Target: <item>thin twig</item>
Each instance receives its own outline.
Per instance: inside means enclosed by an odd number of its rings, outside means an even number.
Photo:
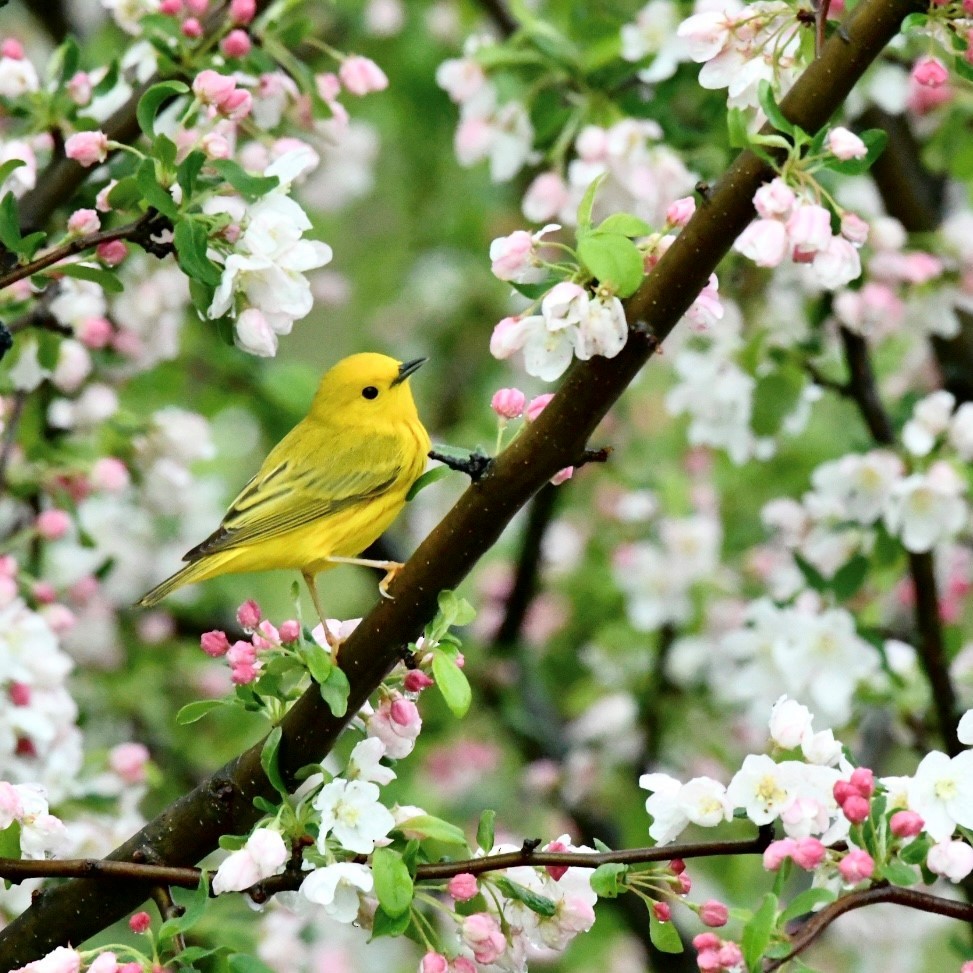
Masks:
[[[170,919],[182,916],[186,912],[185,907],[174,901],[169,885],[158,885],[152,888],[152,897],[158,909],[161,918],[164,922]],[[186,948],[185,938],[182,933],[177,933],[174,937],[174,952],[180,952]]]
[[[874,440],[880,445],[891,446],[895,444],[895,435],[891,420],[878,395],[876,379],[872,367],[867,343],[863,337],[842,326],[839,330],[850,375],[847,385],[850,397],[854,399],[865,422]]]

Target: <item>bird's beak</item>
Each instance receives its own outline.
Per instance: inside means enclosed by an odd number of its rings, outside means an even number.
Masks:
[[[394,386],[399,384],[405,380],[422,366],[428,359],[424,357],[401,363],[397,377],[392,381],[391,385]]]

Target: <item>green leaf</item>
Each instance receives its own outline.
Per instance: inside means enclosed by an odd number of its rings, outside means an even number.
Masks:
[[[759,378],[754,389],[751,425],[754,433],[759,436],[771,436],[778,432],[783,421],[797,406],[806,383],[803,375],[798,368],[783,367]]]
[[[660,952],[672,954],[682,953],[684,948],[675,925],[671,921],[663,922],[657,917],[654,911],[650,907],[649,911],[650,927],[650,939],[652,943]]]
[[[625,884],[623,880],[630,868],[622,863],[606,863],[597,867],[591,875],[591,888],[601,898],[615,898],[625,890]]]
[[[213,710],[225,705],[225,701],[221,699],[198,700],[183,706],[176,715],[176,722],[180,725],[187,725],[197,721]]]
[[[300,654],[311,676],[318,684],[326,683],[334,666],[329,652],[313,640],[313,636],[308,638],[300,650]]]
[[[432,671],[438,688],[448,707],[455,717],[462,718],[469,709],[472,699],[472,695],[469,683],[465,675],[455,662],[442,653],[438,652],[433,656]]]
[[[751,140],[747,125],[750,118],[740,109],[732,108],[727,113],[728,138],[730,147],[736,149],[745,149],[749,147]]]
[[[778,919],[778,926],[782,926],[791,920],[796,919],[834,901],[837,893],[824,888],[810,888],[797,895],[788,905]]]
[[[804,577],[809,587],[816,591],[821,592],[828,590],[829,586],[829,582],[821,573],[821,572],[797,552],[793,552],[792,555],[797,566]]]
[[[868,171],[885,148],[889,138],[885,131],[878,129],[873,129],[865,132],[860,136],[865,143],[867,152],[864,158],[859,159],[839,160],[835,159],[828,162],[828,168],[832,171],[849,175],[858,175]],[[964,63],[961,58],[956,60],[956,64]]]
[[[269,733],[262,748],[260,759],[261,766],[273,787],[285,797],[289,792],[281,775],[279,767],[279,752],[282,735],[282,730],[280,726],[276,726]]]
[[[340,718],[346,714],[350,692],[350,686],[347,676],[340,667],[334,665],[325,682],[319,684],[320,693],[322,698],[328,705],[333,715]]]
[[[179,964],[180,969],[190,966],[199,960],[211,956],[227,952],[229,947],[224,946],[209,948],[198,946],[191,946],[173,956],[170,962],[175,962]]]
[[[397,916],[391,916],[380,905],[375,914],[373,920],[371,940],[385,936],[394,937],[401,936],[408,928],[411,922],[411,911],[407,911]]]
[[[150,138],[155,137],[154,126],[156,116],[163,103],[180,94],[187,93],[190,89],[185,83],[175,80],[168,80],[154,85],[147,90],[139,100],[136,113],[137,118],[140,129]]]
[[[153,147],[153,153],[154,157],[163,167],[163,171],[170,172],[175,169],[175,162],[178,151],[177,147],[171,139],[164,135],[159,134],[156,138]]]
[[[19,224],[19,214],[16,199],[12,191],[8,191],[0,202],[0,243],[11,251],[17,252],[22,240]]]
[[[599,230],[580,237],[577,249],[579,259],[597,280],[622,298],[630,296],[639,288],[644,276],[644,264],[642,255],[634,243],[626,237],[616,233],[603,233]]]
[[[219,284],[221,276],[219,269],[207,256],[208,240],[207,232],[202,224],[191,219],[182,219],[175,224],[174,243],[179,265],[187,275],[207,285],[214,287]]]
[[[406,496],[407,503],[412,500],[425,488],[455,472],[450,467],[443,465],[432,468],[423,473],[411,486]]]
[[[772,127],[788,135],[793,135],[797,127],[786,118],[775,100],[772,87],[767,80],[762,80],[758,87],[758,97],[760,105]]]
[[[742,938],[742,948],[745,960],[749,969],[753,971],[759,970],[760,960],[770,941],[775,922],[777,910],[777,896],[767,892],[759,908],[744,928]]]
[[[633,215],[625,213],[617,213],[609,216],[599,225],[596,232],[617,234],[627,237],[645,236],[651,233],[652,229],[647,222]]]
[[[372,857],[372,868],[376,896],[382,909],[391,917],[396,918],[409,911],[414,897],[414,884],[411,876],[399,853],[387,848],[376,848]]]
[[[602,173],[591,182],[585,192],[579,205],[577,217],[578,235],[580,236],[590,231],[592,224],[592,213],[595,196],[599,187],[606,177],[608,173]]]
[[[830,586],[838,599],[847,600],[857,593],[866,579],[870,566],[869,559],[859,554],[853,557],[834,574]]]
[[[437,602],[439,611],[448,627],[466,625],[473,621],[476,614],[475,610],[467,600],[459,597],[451,589],[444,589],[438,595]]]
[[[108,201],[112,208],[118,210],[125,210],[133,208],[141,201],[142,197],[135,175],[131,175],[121,179],[108,193]]]
[[[552,918],[556,913],[556,904],[551,899],[536,893],[522,885],[511,880],[504,875],[494,876],[493,883],[505,897],[521,902],[532,911],[545,918]]]
[[[256,957],[246,954],[234,954],[228,958],[228,963],[231,973],[275,973],[275,971]]]
[[[145,159],[140,165],[136,174],[136,181],[145,201],[161,213],[173,220],[179,216],[179,209],[169,192],[157,182],[155,164],[152,159]]]
[[[15,820],[6,828],[0,832],[0,858],[17,859],[21,858],[21,826],[20,822]]]
[[[418,835],[424,838],[462,847],[467,849],[468,845],[464,832],[457,826],[432,815],[424,814],[413,817],[401,822],[396,826],[398,830]]]
[[[198,150],[192,150],[177,168],[177,180],[184,193],[184,200],[190,199],[194,193],[197,177],[206,160],[204,153]]]
[[[19,158],[13,158],[0,165],[0,185],[2,185],[16,169],[20,168],[26,164],[24,160]]]
[[[476,838],[479,848],[488,854],[493,848],[495,839],[494,824],[496,816],[496,811],[492,809],[486,809],[481,813],[477,828]]]
[[[251,175],[237,163],[228,159],[212,161],[209,166],[225,179],[231,186],[248,199],[254,199],[265,195],[279,185],[279,179],[275,176],[268,177]]]
[[[58,86],[62,89],[76,73],[80,63],[80,49],[76,40],[69,35],[58,49],[52,61],[60,65],[58,73]]]
[[[927,835],[921,835],[907,845],[903,847],[899,853],[899,858],[905,863],[909,865],[918,865],[925,862],[929,851],[932,846],[932,841]]]
[[[102,268],[75,263],[65,263],[56,266],[57,274],[98,283],[107,293],[119,293],[123,291],[123,286],[116,273]]]
[[[197,924],[203,917],[207,909],[210,900],[207,874],[204,870],[200,875],[200,882],[186,907],[186,911],[182,915],[166,920],[159,928],[158,936],[160,940],[168,939],[178,934],[184,933]]]
[[[540,282],[532,283],[521,283],[510,281],[506,282],[516,291],[532,301],[539,300],[559,281],[552,277]]]
[[[906,864],[902,861],[892,860],[883,867],[881,877],[894,885],[907,887],[916,884],[919,880],[919,876],[914,866]]]

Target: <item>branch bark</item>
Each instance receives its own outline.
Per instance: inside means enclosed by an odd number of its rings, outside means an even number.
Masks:
[[[593,430],[685,313],[737,236],[752,219],[752,194],[773,175],[771,168],[749,151],[739,156],[627,305],[628,320],[634,329],[621,353],[613,359],[597,358],[572,366],[555,398],[535,422],[500,455],[480,482],[471,486],[411,558],[390,588],[395,599],[379,602],[343,646],[342,662],[351,686],[348,713],[354,715],[397,661],[399,647],[417,636],[435,610],[438,591],[456,586],[494,543],[515,513],[557,472],[582,452]],[[248,831],[259,815],[252,802],[256,796],[272,797],[274,793],[261,768],[259,742],[168,808],[109,857],[129,861],[137,854],[173,865],[193,864],[215,847],[220,834]],[[922,8],[918,0],[862,0],[781,103],[786,116],[809,132],[817,131],[845,99],[856,81],[898,31],[904,17]],[[0,934],[0,968],[12,969],[37,959],[64,942],[79,943],[134,908],[149,892],[136,884],[112,889],[97,881],[78,879],[42,892],[32,906]],[[297,770],[328,753],[350,717],[335,718],[315,688],[299,700],[283,720],[280,765],[285,780],[293,784]]]

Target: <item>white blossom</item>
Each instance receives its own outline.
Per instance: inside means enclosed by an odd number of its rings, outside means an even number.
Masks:
[[[330,918],[343,923],[353,923],[358,916],[361,893],[370,893],[375,885],[371,871],[366,865],[349,862],[339,862],[313,870],[302,882],[299,891],[302,896],[311,902],[321,906]]]
[[[361,780],[346,780],[342,778],[336,778],[323,787],[313,801],[313,805],[320,814],[320,824],[318,846],[323,855],[327,847],[326,837],[331,836],[345,849],[362,854],[370,854],[374,849],[376,843],[385,837],[394,826],[394,820],[390,811],[379,802],[379,789],[376,784]]]

